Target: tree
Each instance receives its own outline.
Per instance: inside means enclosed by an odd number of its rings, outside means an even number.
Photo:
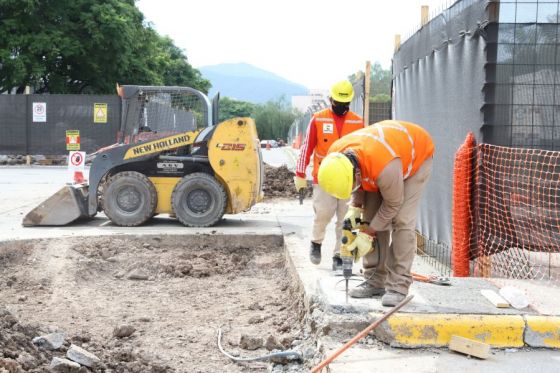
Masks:
[[[255,104],[248,102],[231,99],[226,97],[220,99],[219,110],[219,122],[225,121],[225,120],[237,117],[250,117],[256,108]]]
[[[142,13],[136,8],[134,0],[51,0],[47,1],[25,0],[0,0],[0,88],[0,92],[9,92],[14,89],[21,94],[27,85],[34,87],[36,93],[114,93],[116,84],[187,85],[206,92],[211,84],[201,77],[200,73],[189,65],[183,51],[173,45],[170,39],[159,36],[150,26],[145,24]]]
[[[285,96],[283,96],[277,99],[269,101],[263,104],[257,105],[252,116],[255,120],[259,137],[262,139],[275,139],[280,138],[285,139],[289,131],[291,125],[294,121],[297,115],[292,109]]]
[[[370,90],[370,97],[373,102],[389,102],[391,94],[391,87],[392,75],[390,70],[383,69],[379,62],[375,62],[371,67]]]
[[[371,67],[370,84],[370,102],[391,102],[391,89],[392,75],[390,70],[383,69],[379,62],[375,62]],[[358,84],[363,84],[363,81],[365,73],[361,71],[348,76],[349,81],[351,81],[353,85]]]
[[[159,73],[161,84],[167,86],[186,86],[197,89],[205,93],[207,93],[211,86],[210,82],[202,77],[200,72],[187,63],[187,58],[182,50],[173,44],[173,41],[168,37],[162,37],[158,35],[152,29],[147,29],[146,32],[151,32],[154,39],[154,44],[151,50],[153,60],[158,63],[152,68]]]

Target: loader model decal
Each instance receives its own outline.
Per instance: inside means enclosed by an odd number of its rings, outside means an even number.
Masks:
[[[217,147],[224,151],[241,151],[245,150],[246,144],[240,143],[225,143],[221,144],[217,144]]]
[[[135,146],[128,149],[124,157],[125,160],[133,158],[140,157],[156,153],[177,148],[182,146],[191,144],[194,137],[197,134],[193,132],[189,132],[157,140],[152,141]]]

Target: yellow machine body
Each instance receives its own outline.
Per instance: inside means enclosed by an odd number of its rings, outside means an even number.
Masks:
[[[233,214],[248,210],[256,203],[263,199],[262,184],[264,180],[259,142],[255,122],[250,118],[234,118],[221,123],[216,128],[208,145],[208,155],[211,166],[217,177],[226,189],[228,196],[228,205],[225,213]]]
[[[157,203],[156,212],[157,214],[166,213],[173,214],[173,210],[171,202],[171,198],[173,190],[176,185],[181,179],[180,177],[149,177],[150,181],[154,184],[157,192]]]

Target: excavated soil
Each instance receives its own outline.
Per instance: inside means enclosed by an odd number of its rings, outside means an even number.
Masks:
[[[285,166],[275,167],[265,164],[265,181],[263,187],[264,194],[266,199],[279,198],[298,198],[299,196],[295,188],[293,178],[295,174]],[[312,188],[308,188],[305,197],[309,197],[312,193]]]
[[[0,246],[0,372],[46,372],[53,357],[63,357],[72,342],[101,358],[102,365],[95,369],[82,367],[79,371],[136,372],[228,372],[263,371],[271,368],[271,362],[235,363],[219,352],[216,341],[218,327],[222,327],[224,334],[222,345],[228,352],[241,357],[261,356],[276,350],[292,349],[302,343],[303,300],[286,269],[283,247],[261,239],[250,245],[214,235],[181,237],[166,236],[137,238],[118,237],[72,238],[8,243]],[[34,337],[54,332],[63,332],[66,336],[64,345],[58,350],[52,351],[36,346],[31,342]],[[122,329],[134,330],[130,336],[116,337],[115,332]],[[298,371],[297,364],[289,363],[290,371]]]

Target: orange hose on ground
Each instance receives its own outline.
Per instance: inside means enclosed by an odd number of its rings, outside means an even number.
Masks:
[[[473,133],[469,132],[465,141],[460,147],[456,153],[454,163],[453,188],[452,227],[452,268],[454,277],[468,277],[470,274],[469,268],[472,222],[471,208],[472,194],[472,181],[474,176],[473,161],[476,143]]]
[[[345,344],[326,359],[324,360],[311,370],[311,373],[318,373],[325,367],[333,361],[341,354],[353,345],[359,340],[367,335],[372,330],[405,305],[415,296],[413,295],[409,295],[403,300],[380,318],[375,321]]]

